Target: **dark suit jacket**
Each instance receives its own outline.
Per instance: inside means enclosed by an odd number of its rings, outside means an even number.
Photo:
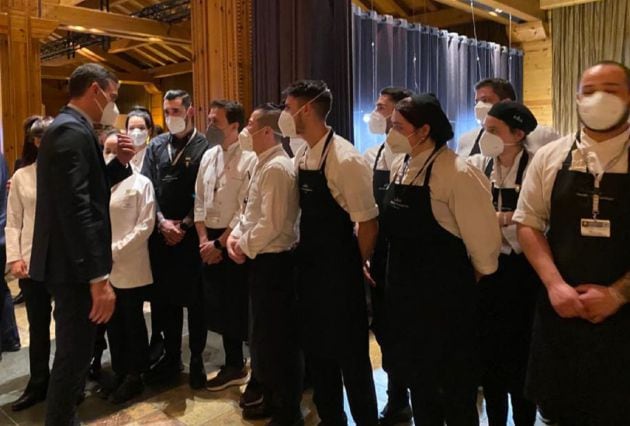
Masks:
[[[49,283],[86,283],[93,279],[110,273],[112,265],[111,246],[111,228],[109,208],[111,186],[119,182],[131,174],[131,168],[123,166],[116,158],[106,166],[95,134],[90,124],[84,116],[72,108],[64,107],[43,136],[37,159],[37,197],[31,263],[29,272],[32,279]]]

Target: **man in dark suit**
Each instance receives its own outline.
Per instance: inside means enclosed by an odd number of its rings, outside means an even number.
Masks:
[[[75,403],[82,392],[93,349],[96,325],[106,323],[112,315],[115,304],[115,296],[108,280],[112,265],[111,248],[111,229],[109,213],[110,187],[132,174],[128,163],[134,153],[132,141],[127,137],[119,137],[118,157],[106,166],[93,129],[93,123],[113,124],[119,114],[115,103],[118,93],[119,83],[116,76],[98,64],[83,64],[72,73],[68,85],[70,100],[44,134],[38,156],[37,197],[30,275],[33,280],[44,282],[55,301],[56,341],[57,348],[48,387],[46,425],[68,425],[77,424]]]

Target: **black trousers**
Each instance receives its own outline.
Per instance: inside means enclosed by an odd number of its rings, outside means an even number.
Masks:
[[[374,384],[368,350],[358,351],[354,354],[334,359],[321,358],[313,355],[306,355],[309,363],[314,392],[313,398],[317,408],[319,416],[325,426],[347,425],[347,420],[344,412],[343,399],[343,387],[345,386],[352,415],[357,425],[378,425],[378,419],[377,404],[374,391]]]
[[[243,351],[243,342],[239,339],[235,339],[230,337],[224,334],[222,337],[223,342],[223,346],[225,354],[225,367],[232,367],[236,369],[241,369],[245,366],[245,361]]]
[[[50,329],[52,305],[51,302],[51,297],[44,283],[34,281],[30,279],[20,279],[19,284],[20,288],[23,293],[29,326],[29,337],[30,341],[29,354],[30,378],[27,386],[27,390],[35,392],[41,390],[45,390],[48,386],[49,377],[50,343]]]
[[[480,423],[476,406],[477,386],[474,382],[466,383],[460,383],[459,377],[451,377],[446,380],[439,380],[435,377],[428,377],[424,375],[410,372],[409,383],[413,412],[414,424],[425,426],[443,426],[445,422],[450,426],[476,426]]]
[[[250,348],[251,346],[253,374],[264,387],[266,401],[270,403],[273,420],[282,425],[292,425],[300,414],[300,406],[302,391],[304,363],[299,343],[296,309],[296,295],[292,254],[288,252],[278,253],[260,254],[249,263],[250,268],[249,281],[250,289],[251,325]]]
[[[182,337],[183,319],[183,306],[176,304],[170,304],[161,298],[159,301],[155,301],[154,306],[158,312],[158,316],[163,320],[162,324],[164,336],[165,356],[170,360],[179,360],[181,357]],[[191,357],[201,356],[206,346],[207,332],[204,315],[203,306],[203,300],[200,289],[198,288],[198,297],[190,297],[191,300],[187,307],[188,315],[189,345]]]
[[[47,287],[55,302],[54,316],[56,324],[56,350],[48,387],[46,421],[46,426],[59,426],[72,425],[76,423],[76,404],[78,396],[82,393],[93,352],[96,329],[95,325],[89,318],[92,302],[89,283],[67,282],[69,283],[47,283]]]
[[[148,334],[144,318],[143,307],[146,287],[126,289],[121,289],[114,287],[116,298],[116,308],[107,328],[113,371],[119,376],[130,375],[139,375],[148,369]]]

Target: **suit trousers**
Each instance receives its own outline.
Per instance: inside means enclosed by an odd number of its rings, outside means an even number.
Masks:
[[[48,386],[47,399],[46,426],[63,426],[77,424],[76,409],[76,402],[83,390],[91,359],[93,354],[96,326],[89,318],[92,302],[89,283],[68,282],[66,283],[47,283],[47,287],[55,302],[54,316],[56,324],[56,350]]]

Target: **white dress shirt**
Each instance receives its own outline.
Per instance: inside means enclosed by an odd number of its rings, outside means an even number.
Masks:
[[[369,166],[373,169],[379,151],[382,145],[384,145],[384,147],[379,158],[378,164],[376,164],[376,170],[391,170],[392,165],[395,159],[398,155],[394,154],[391,149],[387,143],[383,143],[370,148],[365,151],[363,155]]]
[[[113,187],[110,202],[110,214],[112,229],[112,252],[113,264],[110,276],[110,281],[114,287],[125,289],[138,287],[151,284],[153,280],[149,258],[148,240],[154,228],[155,222],[155,198],[154,191],[151,181],[146,177],[134,171],[133,174]]]
[[[479,169],[467,163],[448,148],[442,148],[442,152],[435,158],[429,183],[431,194],[431,208],[436,221],[446,230],[457,237],[462,239],[475,269],[485,275],[495,272],[498,266],[498,257],[501,246],[501,234],[492,201],[489,181]],[[426,150],[410,160],[401,183],[423,186],[426,170],[414,180],[433,151]],[[394,163],[391,173],[391,180],[398,180],[397,176],[402,169],[404,157],[398,157]]]
[[[5,232],[6,236],[6,249],[7,263],[23,260],[28,267],[30,262],[33,238],[36,198],[36,162],[16,171],[11,179],[11,187],[8,195],[7,208],[7,215]]]
[[[196,191],[194,207],[194,222],[204,222],[207,228],[215,229],[234,228],[238,222],[242,206],[246,196],[252,170],[256,162],[256,155],[252,152],[244,152],[237,141],[224,150],[221,145],[214,146],[207,151],[202,158],[199,169],[196,182]]]
[[[506,167],[494,161],[492,170],[490,180],[497,188],[501,188],[512,189],[516,188],[516,180],[519,166],[524,150],[521,150],[515,158],[511,167]],[[509,254],[513,251],[518,254],[522,253],[522,249],[518,241],[516,230],[516,224],[500,227],[502,233],[503,239],[501,250],[502,253]],[[475,154],[467,159],[468,162],[480,170],[485,174],[485,170],[492,157],[486,157],[480,154]],[[529,158],[528,165],[531,163],[533,155],[528,152]],[[527,166],[523,178],[527,175]]]
[[[538,230],[542,232],[546,231],[549,223],[551,204],[551,195],[557,174],[575,140],[575,135],[569,135],[540,149],[536,154],[530,164],[528,173],[522,187],[516,212],[512,215],[514,221]],[[628,151],[627,144],[630,138],[630,128],[621,134],[611,139],[601,142],[594,141],[583,132],[581,134],[581,141],[584,149],[595,153],[604,167],[624,150]],[[572,153],[572,162],[569,170],[587,172],[585,160],[580,149],[575,149]],[[628,169],[627,152],[624,152],[608,173],[626,173]]]
[[[560,134],[553,128],[539,125],[528,135],[525,145],[529,152],[534,153],[541,147],[560,138]],[[461,135],[457,147],[457,154],[462,157],[465,158],[469,156],[475,141],[482,127],[478,127]]]
[[[299,195],[293,162],[280,144],[260,154],[257,165],[254,169],[244,213],[240,217],[239,223],[232,232],[233,236],[239,238],[239,245],[245,255],[254,260],[259,253],[278,253],[290,250],[297,241],[297,220],[299,209]]]
[[[135,172],[141,173],[144,160],[147,150],[145,145],[144,147],[133,156],[129,163],[133,168]]]
[[[364,222],[378,217],[378,207],[374,198],[372,184],[372,169],[353,145],[345,139],[335,134],[330,142],[324,171],[327,179],[327,183],[333,197],[337,202],[349,215],[353,222]],[[307,143],[294,157],[296,169],[317,170],[321,167],[321,163],[324,145],[328,136],[327,132],[312,149]]]

